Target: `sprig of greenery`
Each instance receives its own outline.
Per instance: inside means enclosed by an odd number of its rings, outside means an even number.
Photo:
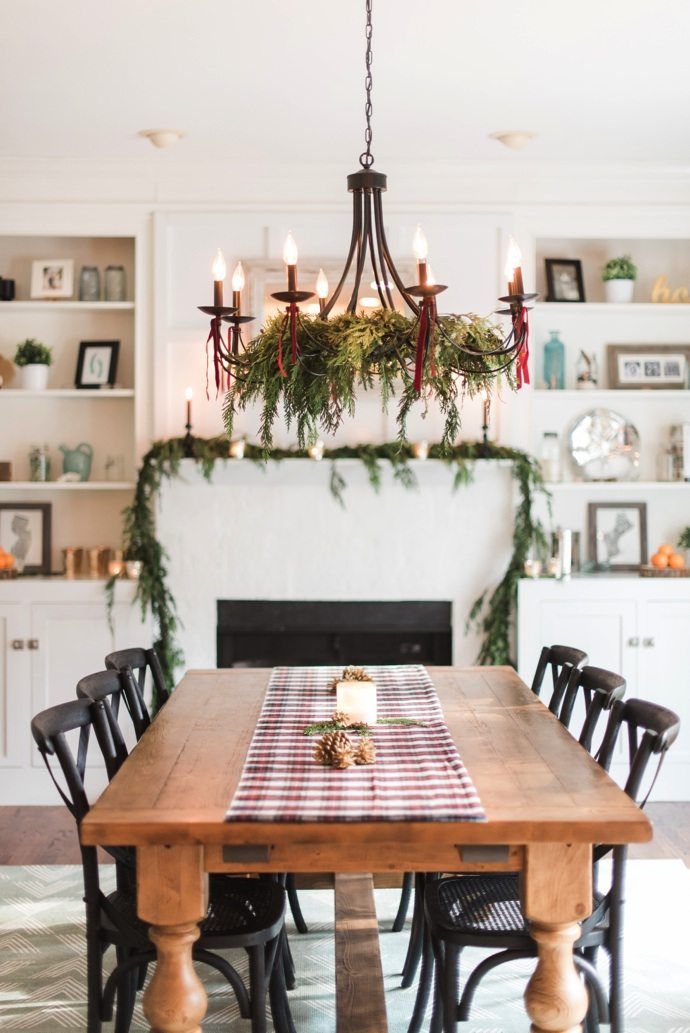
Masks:
[[[678,547],[681,548],[690,549],[690,527],[686,527],[682,532],[679,538],[678,543]]]
[[[307,737],[335,731],[345,731],[365,737],[369,737],[372,731],[371,726],[365,722],[351,724],[339,721],[328,720],[326,721],[313,723],[305,727],[303,734]]]

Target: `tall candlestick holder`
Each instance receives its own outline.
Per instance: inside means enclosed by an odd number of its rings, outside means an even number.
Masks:
[[[190,410],[188,406],[187,413],[187,421],[185,425],[186,432],[183,438],[183,455],[184,459],[195,458],[196,453],[194,436],[192,434],[192,427]]]
[[[283,341],[285,332],[289,324],[291,347],[291,360],[294,365],[298,355],[297,330],[297,321],[299,313],[299,303],[304,302],[314,297],[314,292],[302,291],[294,289],[272,293],[271,297],[280,302],[286,303],[286,313],[282,321],[278,338],[278,348],[277,361],[280,372],[283,377],[287,376],[283,355]],[[296,282],[296,276],[290,279],[290,285]],[[296,267],[288,266],[288,272]]]
[[[447,285],[428,283],[428,266],[426,261],[418,263],[420,283],[404,289],[412,296],[420,298],[417,344],[415,357],[414,390],[417,395],[421,394],[424,370],[427,360],[430,360],[432,375],[434,371],[433,344],[434,332],[438,318],[436,297],[447,289]]]

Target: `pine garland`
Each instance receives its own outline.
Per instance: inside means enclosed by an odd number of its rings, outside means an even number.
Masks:
[[[477,626],[483,636],[478,662],[484,664],[506,664],[511,662],[510,633],[515,611],[518,583],[530,545],[544,533],[532,513],[535,493],[546,493],[537,464],[527,453],[491,443],[464,442],[453,446],[441,444],[430,445],[429,458],[443,460],[453,475],[452,490],[471,482],[473,465],[477,459],[502,460],[512,462],[520,497],[515,519],[512,556],[506,572],[496,588],[481,595],[471,608],[467,624]],[[144,457],[138,474],[133,503],[124,510],[124,550],[127,558],[141,561],[143,565],[135,596],[141,607],[143,617],[151,613],[156,631],[154,644],[159,656],[167,687],[173,689],[175,668],[184,662],[177,641],[179,626],[176,604],[168,585],[168,556],[157,536],[155,517],[156,500],[163,481],[177,477],[184,454],[184,439],[175,438],[155,442]],[[382,481],[382,462],[391,463],[396,480],[408,489],[417,488],[417,481],[410,461],[413,457],[410,446],[392,442],[378,445],[345,446],[324,450],[324,460],[331,463],[330,489],[335,499],[343,506],[346,482],[336,463],[342,459],[358,459],[365,466],[372,489],[379,491]],[[239,462],[228,458],[228,441],[225,435],[208,439],[194,438],[194,458],[204,477],[210,481],[216,461]],[[305,448],[273,449],[246,444],[245,460],[264,465],[267,458],[276,461],[309,457]],[[107,585],[106,600],[109,621],[112,617],[114,581]]]

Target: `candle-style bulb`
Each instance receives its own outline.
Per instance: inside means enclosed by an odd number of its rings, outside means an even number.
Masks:
[[[436,280],[431,266],[427,260],[426,267],[426,283],[428,286],[435,285],[437,281]]]
[[[316,280],[316,291],[318,298],[324,299],[328,298],[329,288],[328,280],[322,268],[320,268]]]
[[[522,262],[521,250],[511,234],[509,238],[506,262],[504,273],[506,278],[510,283],[514,278],[514,271],[521,266]]]
[[[297,264],[298,256],[298,251],[296,243],[291,232],[289,232],[284,243],[283,254],[283,259],[286,265],[290,266],[294,266]]]
[[[245,275],[241,261],[238,261],[237,265],[236,265],[232,275],[232,288],[233,292],[239,292],[243,290],[245,286]]]
[[[214,281],[222,281],[225,279],[227,270],[225,260],[222,251],[218,249],[212,265],[212,273]]]
[[[193,390],[191,386],[186,388],[185,393],[185,398],[187,402],[191,401],[193,397]]]
[[[418,224],[415,231],[413,242],[413,248],[414,254],[418,262],[426,261],[428,254],[428,244],[427,239],[419,224]]]

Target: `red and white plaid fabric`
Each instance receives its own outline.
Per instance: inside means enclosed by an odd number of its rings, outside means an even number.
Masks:
[[[402,717],[423,721],[425,726],[376,726],[373,732],[376,754],[376,764],[337,770],[318,765],[312,755],[317,738],[303,735],[306,725],[329,720],[336,707],[336,696],[327,686],[332,678],[341,674],[341,667],[275,668],[236,792],[226,820],[248,822],[438,821],[483,820],[485,816],[478,794],[461,760],[445,722],[435,688],[423,666],[367,667],[367,671],[377,684],[378,719]]]

